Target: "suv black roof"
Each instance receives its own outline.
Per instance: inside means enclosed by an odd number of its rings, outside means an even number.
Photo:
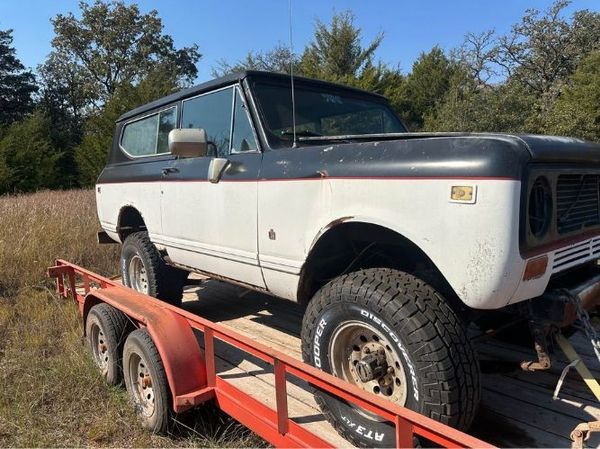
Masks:
[[[214,90],[240,81],[249,76],[274,79],[279,80],[289,80],[289,75],[281,73],[262,71],[247,70],[234,73],[208,81],[204,83],[182,90],[138,107],[121,115],[117,121],[122,121],[175,102],[185,98],[197,95],[207,91]],[[308,83],[336,88],[363,94],[385,98],[378,94],[352,87],[324,81],[316,79],[294,76],[294,80]]]

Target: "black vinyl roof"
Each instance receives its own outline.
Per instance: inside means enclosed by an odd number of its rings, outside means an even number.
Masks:
[[[289,81],[290,76],[286,74],[273,72],[247,70],[234,73],[208,81],[204,83],[188,88],[161,98],[152,102],[145,104],[125,113],[119,117],[117,121],[123,121],[181,100],[190,97],[222,87],[239,82],[247,77],[252,77],[283,81]],[[342,90],[351,91],[364,95],[376,96],[381,98],[385,98],[378,94],[352,87],[337,84],[320,80],[294,76],[294,81],[306,82],[315,85],[319,85]]]

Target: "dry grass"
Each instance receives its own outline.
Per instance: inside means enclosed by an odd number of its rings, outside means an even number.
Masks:
[[[72,190],[70,191],[48,191],[27,195],[10,196],[0,198],[0,295],[13,295],[24,286],[37,286],[46,285],[48,281],[45,276],[45,270],[57,258],[64,258],[106,275],[115,274],[118,269],[118,247],[113,245],[96,245],[96,233],[99,229],[93,191],[85,190]]]
[[[170,437],[161,437],[142,430],[122,389],[107,386],[97,372],[81,340],[81,323],[74,305],[57,297],[50,289],[44,271],[57,257],[69,259],[106,275],[114,274],[118,268],[118,248],[112,245],[98,246],[95,242],[95,233],[98,228],[92,191],[69,191],[65,192],[45,192],[29,195],[0,198],[0,447],[82,446],[141,447],[250,447],[264,444],[261,440],[213,407],[203,407],[173,423]]]

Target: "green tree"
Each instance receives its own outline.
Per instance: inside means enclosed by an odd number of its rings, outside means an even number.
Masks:
[[[300,57],[291,54],[290,48],[279,42],[272,50],[264,52],[250,52],[241,60],[233,64],[224,59],[220,60],[212,70],[214,77],[242,70],[260,70],[283,73],[290,73],[290,64],[293,64],[294,74],[320,79],[381,91],[385,90],[383,85],[393,76],[400,75],[399,70],[394,70],[381,63],[374,63],[375,53],[383,38],[382,34],[377,35],[365,48],[362,44],[362,31],[355,24],[355,17],[350,11],[334,14],[330,24],[319,21],[315,23],[314,38],[304,49]]]
[[[13,30],[9,29],[4,31],[0,30],[0,126],[9,124],[24,117],[33,107],[33,101],[32,96],[37,90],[33,74],[27,70],[16,56],[16,52],[12,44],[13,40],[12,33]]]
[[[154,96],[145,96],[142,102],[149,102],[172,91],[173,85],[179,89],[190,84],[197,75],[196,65],[201,56],[196,45],[179,49],[175,47],[172,37],[164,33],[162,22],[155,10],[143,14],[136,4],[125,4],[122,0],[114,1],[96,0],[92,3],[80,1],[80,14],[60,14],[52,19],[55,35],[52,41],[53,49],[45,63],[38,68],[42,84],[40,107],[53,123],[50,137],[55,148],[59,148],[62,154],[59,164],[64,171],[63,180],[64,185],[87,184],[93,183],[100,168],[104,165],[115,122],[102,128],[98,124],[99,117],[110,117],[116,119],[115,111],[123,112],[140,104],[142,99],[135,100],[130,98],[128,93],[137,87],[162,77],[159,73],[168,74],[170,88],[164,89],[161,83],[158,89],[143,89],[154,92]],[[104,142],[104,146],[91,144],[94,139]]]
[[[455,75],[458,69],[457,65],[445,55],[442,49],[436,46],[427,53],[422,53],[412,66],[412,71],[407,77],[404,89],[406,108],[401,114],[410,129],[417,130],[423,127],[426,115],[431,114],[437,106],[444,98],[450,88],[451,80]]]
[[[479,34],[468,34],[463,45],[452,53],[453,58],[461,68],[461,74],[454,80],[444,98],[433,111],[426,113],[425,129],[438,130],[492,131],[517,132],[557,132],[591,136],[590,132],[576,127],[576,116],[580,126],[584,126],[582,116],[578,115],[572,100],[574,94],[563,95],[577,84],[571,77],[586,56],[600,48],[600,13],[583,10],[577,11],[568,19],[563,12],[570,2],[566,0],[558,0],[546,11],[528,10],[520,22],[514,25],[508,34],[497,36],[491,31]],[[557,118],[565,114],[564,120]],[[494,83],[489,81],[501,78]]]
[[[295,73],[299,73],[298,58],[292,55],[290,48],[280,43],[279,43],[272,49],[264,52],[258,51],[254,52],[250,52],[241,60],[233,64],[229,63],[226,59],[220,59],[217,63],[216,67],[211,68],[211,72],[214,77],[219,77],[227,74],[245,70],[256,70],[283,73],[290,73],[290,64],[293,63]]]
[[[79,186],[78,168],[75,159],[75,148],[81,142],[85,117],[84,111],[91,109],[87,107],[92,101],[93,94],[86,90],[90,87],[85,78],[84,70],[71,61],[65,60],[60,54],[52,53],[44,64],[38,67],[38,75],[42,85],[39,100],[38,108],[45,113],[53,125],[50,131],[50,138],[54,147],[60,149],[62,156],[59,162],[63,175],[61,179],[61,187],[65,188]]]
[[[544,13],[534,9],[528,9],[520,23],[515,24],[509,34],[498,38],[495,54],[492,59],[501,68],[508,79],[518,82],[540,97],[545,105],[549,105],[558,95],[563,84],[576,70],[580,62],[588,53],[600,49],[600,13],[584,10],[576,11],[570,19],[564,17],[564,9],[570,4],[570,0],[558,0]]]
[[[188,84],[194,80],[197,74],[196,64],[201,56],[196,45],[179,49],[175,48],[172,37],[163,33],[163,25],[155,9],[143,15],[136,4],[127,5],[122,1],[107,1],[97,0],[92,4],[80,1],[81,17],[77,17],[72,13],[58,15],[52,19],[55,35],[52,41],[53,50],[44,70],[48,75],[45,79],[50,82],[47,88],[51,89],[65,86],[73,93],[77,93],[77,102],[70,98],[70,106],[88,112],[85,107],[98,107],[110,100],[120,86],[124,84],[135,85],[159,67],[172,72],[178,81],[183,84]],[[61,78],[64,68],[67,68],[65,76]],[[80,105],[82,98],[84,106]]]
[[[394,107],[399,110],[407,109],[404,87],[405,78],[398,67],[394,68],[380,62],[374,63],[375,53],[384,36],[380,34],[365,47],[362,44],[362,31],[354,24],[355,18],[351,12],[348,11],[334,15],[329,25],[317,20],[313,41],[304,49],[300,58],[292,55],[288,47],[278,43],[272,50],[265,52],[249,52],[244,59],[232,64],[222,59],[212,71],[215,77],[242,70],[261,70],[284,73],[290,73],[290,63],[293,57],[294,74],[327,80],[356,87],[381,94],[390,99]]]
[[[380,45],[384,34],[379,34],[366,46],[362,46],[362,31],[354,24],[355,18],[352,12],[346,11],[334,15],[329,25],[318,20],[315,26],[314,39],[305,49],[300,60],[300,72],[306,76],[316,78],[345,83],[351,80],[360,79],[363,74],[372,67],[375,53]]]
[[[589,55],[584,59],[559,98],[553,106],[548,115],[544,129],[545,132],[552,134],[571,136],[600,141],[600,51]]]
[[[22,120],[14,123],[7,128],[0,140],[0,193],[23,192],[32,191],[43,188],[56,188],[60,183],[61,174],[58,165],[61,155],[53,147],[49,134],[52,126],[47,116],[40,112],[36,112]]]
[[[84,125],[84,134],[82,142],[75,150],[75,157],[79,171],[80,181],[83,186],[89,186],[94,184],[106,163],[109,150],[112,146],[113,135],[116,121],[122,114],[134,108],[174,92],[179,89],[178,79],[169,71],[160,68],[148,74],[138,85],[122,84],[101,110],[89,116]]]
[[[407,104],[405,92],[406,77],[401,72],[400,67],[392,68],[380,62],[376,65],[370,64],[363,70],[358,78],[347,78],[346,83],[355,87],[385,96],[391,103],[393,108],[397,111],[401,113],[409,108]]]
[[[470,77],[466,68],[453,77],[450,87],[443,99],[434,109],[425,115],[424,130],[429,131],[499,132],[531,132],[535,130],[536,124],[531,122],[532,112],[535,108],[536,98],[518,83],[504,83],[497,85],[480,85],[478,80]]]

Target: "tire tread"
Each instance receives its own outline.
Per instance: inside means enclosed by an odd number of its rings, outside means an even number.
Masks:
[[[480,375],[475,351],[468,338],[463,323],[441,295],[425,282],[410,274],[387,268],[372,268],[345,274],[326,284],[311,300],[304,316],[302,328],[302,353],[304,361],[311,362],[311,343],[308,329],[316,329],[320,312],[343,298],[359,303],[390,320],[393,327],[405,325],[411,338],[406,343],[411,349],[411,353],[420,355],[415,367],[425,376],[421,380],[425,402],[431,418],[462,430],[469,427],[475,416],[480,396]],[[336,430],[353,444],[363,446],[363,442],[351,432],[333,415],[320,395],[315,395],[319,408]]]
[[[131,244],[143,252],[150,262],[151,267],[146,267],[148,273],[149,291],[157,298],[176,306],[180,306],[183,295],[183,290],[187,274],[185,271],[168,265],[149,238],[147,231],[141,231],[130,234],[126,239],[125,244]]]
[[[119,385],[123,382],[122,369],[122,349],[129,330],[129,319],[124,313],[105,303],[100,303],[91,308],[87,316],[88,318],[94,314],[98,316],[99,320],[103,321],[104,327],[104,332],[107,337],[116,340],[116,347],[114,348],[117,355],[116,360],[118,366],[116,376],[112,379],[106,378],[107,382],[112,385]],[[87,330],[87,321],[86,323],[86,332]]]
[[[146,353],[147,358],[146,363],[150,364],[156,372],[152,379],[153,385],[161,389],[161,394],[165,400],[165,410],[161,413],[157,413],[157,418],[156,422],[153,426],[149,426],[147,422],[144,422],[144,426],[153,433],[162,434],[166,432],[169,422],[171,414],[171,409],[169,405],[170,397],[170,392],[165,369],[159,352],[148,331],[142,327],[130,333],[125,346],[125,352],[129,345],[136,345],[141,351]]]

